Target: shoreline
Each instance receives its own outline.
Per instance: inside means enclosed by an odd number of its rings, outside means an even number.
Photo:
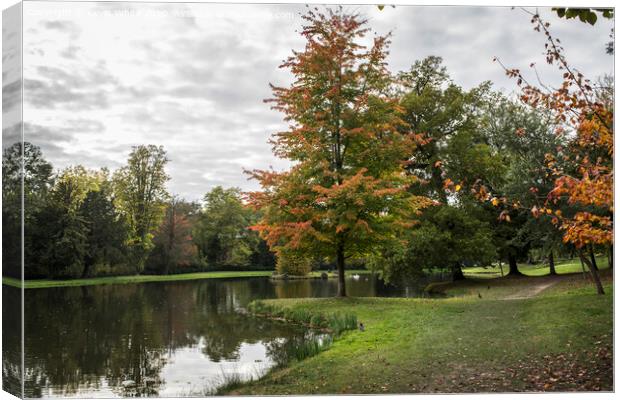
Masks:
[[[309,275],[304,277],[290,276],[286,279],[280,277],[274,279],[272,270],[263,270],[253,271],[222,271],[196,272],[180,274],[162,275],[134,275],[69,279],[56,280],[50,279],[37,279],[24,281],[24,289],[31,289],[61,287],[90,286],[99,285],[143,283],[156,282],[166,282],[211,279],[234,278],[265,277],[269,277],[274,280],[292,280],[321,279],[321,271],[313,271]],[[2,284],[17,288],[22,288],[22,281],[18,279],[9,277],[2,277]],[[369,274],[373,271],[363,270],[350,270],[345,272],[346,277],[352,274]],[[328,279],[334,279],[338,275],[328,276]]]
[[[167,275],[134,275],[122,276],[59,280],[44,279],[38,280],[24,280],[24,289],[30,289],[60,287],[83,286],[118,284],[180,281],[210,279],[233,278],[258,277],[271,277],[272,271],[267,271],[223,271],[201,272]],[[20,279],[7,277],[2,277],[2,284],[18,288],[22,287]]]

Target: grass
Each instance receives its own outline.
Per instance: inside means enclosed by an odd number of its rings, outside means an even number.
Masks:
[[[485,267],[478,267],[464,268],[463,271],[467,277],[480,278],[495,278],[503,276],[499,265],[495,264],[493,266]],[[549,267],[548,263],[532,264],[523,263],[518,265],[518,270],[527,276],[543,276],[549,274]],[[577,257],[576,259],[566,260],[556,262],[555,269],[558,274],[563,274],[582,273],[581,261]],[[608,269],[608,265],[607,256],[596,257],[597,265],[600,270]],[[508,274],[509,268],[508,264],[504,263],[503,268],[504,276]],[[587,273],[587,266],[585,266],[586,270]]]
[[[272,275],[272,271],[215,271],[211,272],[204,272],[166,275],[140,275],[124,276],[102,277],[79,279],[55,280],[50,279],[32,280],[27,280],[23,283],[25,289],[78,286],[100,285],[111,284],[121,284],[176,281],[205,279],[226,278],[264,277]],[[21,288],[21,280],[9,277],[2,277],[2,283],[10,286]],[[367,274],[372,272],[367,270],[347,270],[344,275],[349,276],[355,274]],[[319,278],[322,271],[312,271],[309,276],[315,278]]]
[[[123,284],[153,282],[174,281],[223,278],[261,277],[271,275],[271,271],[216,271],[214,272],[206,272],[166,275],[141,275],[125,276],[103,277],[81,279],[59,280],[27,280],[23,283],[25,289],[57,287],[80,286],[115,284]],[[2,277],[2,283],[10,286],[21,287],[21,281],[17,279],[6,277]]]
[[[285,299],[263,301],[265,306],[303,316],[325,313],[355,314],[367,329],[344,332],[326,351],[272,372],[263,378],[232,390],[227,394],[260,395],[367,393],[528,391],[557,390],[612,390],[612,376],[609,356],[612,343],[612,316],[613,291],[611,274],[604,273],[605,296],[596,295],[593,285],[579,274],[554,277],[556,283],[533,298],[510,300],[505,298],[547,278],[532,277],[465,282],[466,289],[457,285],[447,289],[449,294],[459,296],[442,299],[367,298]]]
[[[304,308],[295,308],[289,307],[285,304],[280,304],[262,300],[258,300],[248,304],[248,311],[256,315],[281,319],[291,322],[306,325],[312,328],[319,329],[324,329],[337,336],[347,330],[353,330],[357,328],[357,318],[355,314],[351,312],[337,312],[312,310]]]

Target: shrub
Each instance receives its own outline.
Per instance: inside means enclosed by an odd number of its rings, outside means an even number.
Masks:
[[[303,276],[307,275],[312,269],[312,264],[311,260],[299,254],[289,251],[280,251],[277,258],[276,269],[279,274],[283,274]]]

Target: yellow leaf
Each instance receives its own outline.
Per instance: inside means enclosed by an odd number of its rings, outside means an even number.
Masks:
[[[455,189],[457,192],[460,191],[461,187],[461,185],[457,184],[455,187]]]
[[[499,200],[495,197],[494,196],[491,200],[491,201],[493,205],[494,206],[498,206],[499,202]]]

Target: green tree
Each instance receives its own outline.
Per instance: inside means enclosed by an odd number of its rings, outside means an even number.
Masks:
[[[42,274],[55,278],[73,278],[83,276],[86,270],[85,261],[90,248],[88,240],[89,228],[87,221],[81,211],[82,204],[90,192],[98,191],[106,172],[89,170],[80,165],[64,169],[57,174],[54,180],[54,184],[47,195],[44,204],[36,213],[33,219],[37,222],[33,229],[31,245],[33,249],[32,256],[28,261],[29,273],[35,275]]]
[[[87,244],[87,251],[84,262],[84,268],[82,272],[82,278],[91,275],[91,268],[96,265],[104,265],[109,268],[119,264],[127,263],[125,243],[128,233],[128,229],[124,220],[114,206],[111,184],[107,176],[107,171],[103,171],[105,178],[100,184],[97,190],[89,191],[80,206],[79,211],[85,221],[88,232],[86,236]]]
[[[142,273],[147,258],[153,247],[152,239],[154,230],[159,226],[164,216],[166,202],[169,196],[165,186],[169,178],[165,170],[168,159],[163,146],[146,145],[134,146],[129,156],[128,163],[113,174],[113,181],[115,204],[126,220],[129,230],[128,244],[137,274]]]
[[[538,219],[528,211],[542,204],[545,194],[551,190],[554,183],[546,163],[548,153],[561,153],[564,145],[562,138],[556,134],[557,125],[549,115],[533,109],[527,108],[500,95],[495,95],[486,107],[486,115],[480,127],[488,144],[489,156],[497,161],[495,166],[490,165],[466,176],[454,174],[463,182],[471,183],[476,178],[472,186],[463,184],[480,196],[479,188],[484,187],[485,196],[491,200],[491,204],[487,204],[482,207],[488,211],[496,232],[495,239],[500,255],[507,258],[510,268],[510,274],[518,274],[517,259],[523,257],[533,248],[538,248],[547,254],[550,263],[554,263],[553,254],[561,245],[561,235],[552,225],[553,215],[543,215]],[[452,170],[458,171],[460,166],[458,162]],[[463,192],[470,196],[472,192],[468,190]],[[495,219],[498,214],[503,218]]]
[[[51,197],[37,214],[37,218],[42,224],[33,235],[33,239],[36,243],[36,257],[30,260],[30,271],[31,277],[41,274],[49,278],[77,278],[81,276],[84,270],[84,261],[88,251],[88,245],[87,236],[88,230],[86,222],[78,212],[68,209],[65,204],[56,197]]]
[[[199,215],[195,231],[195,240],[199,250],[199,254],[211,265],[248,265],[252,251],[250,243],[252,234],[248,228],[251,224],[251,211],[243,205],[239,188],[231,188],[225,189],[220,186],[216,186],[204,196],[204,206]]]
[[[450,160],[456,158],[466,161],[459,166],[464,174],[481,163],[492,162],[490,158],[484,157],[485,143],[478,130],[479,122],[482,116],[481,107],[489,96],[490,83],[486,82],[468,91],[453,83],[440,57],[431,56],[415,62],[409,71],[398,73],[395,90],[400,99],[405,124],[401,129],[405,132],[415,132],[421,135],[424,139],[417,147],[412,149],[408,166],[408,171],[419,178],[421,184],[415,187],[416,193],[422,193],[447,205],[449,199],[445,183]]]
[[[461,268],[473,266],[486,266],[496,259],[496,250],[492,240],[492,232],[488,223],[478,220],[466,209],[443,205],[426,208],[419,224],[409,231],[406,237],[402,238],[400,246],[392,246],[377,259],[373,261],[373,265],[383,269],[385,279],[393,281],[407,279],[412,279],[423,273],[438,270],[451,270],[453,280],[465,279]]]
[[[428,202],[407,192],[412,180],[404,174],[404,162],[417,141],[414,134],[403,135],[400,130],[403,124],[397,99],[388,93],[393,80],[386,68],[388,37],[382,36],[368,37],[367,21],[357,15],[347,14],[340,9],[324,13],[314,10],[303,16],[304,24],[301,34],[306,41],[305,49],[295,52],[280,67],[291,70],[294,80],[289,87],[273,87],[273,108],[283,113],[290,129],[273,135],[274,154],[292,161],[294,165],[290,170],[280,173],[272,171],[254,171],[251,175],[261,183],[263,191],[250,194],[252,204],[263,212],[261,220],[254,227],[278,255],[291,252],[299,259],[325,258],[335,260],[339,273],[339,296],[346,296],[344,273],[346,259],[367,256],[377,250],[383,241],[389,240],[407,225],[414,213]],[[366,48],[362,43],[368,39],[374,44]]]
[[[32,249],[33,239],[31,235],[39,226],[35,218],[36,213],[43,207],[47,194],[52,183],[52,166],[44,157],[39,147],[27,142],[18,142],[4,149],[2,161],[2,224],[3,268],[4,274],[19,278],[21,274],[21,249],[23,243],[26,263],[33,258]],[[22,244],[21,220],[22,216],[22,177],[23,175],[24,213],[24,221],[26,228],[24,232],[25,238]],[[25,269],[31,268],[29,262]]]

